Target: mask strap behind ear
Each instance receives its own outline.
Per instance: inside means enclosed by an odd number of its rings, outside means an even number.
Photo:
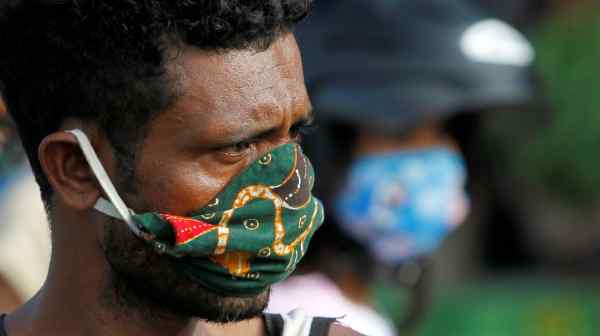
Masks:
[[[96,210],[106,215],[120,220],[124,220],[122,216],[121,216],[116,208],[113,204],[102,197],[100,197],[97,201],[94,207]]]
[[[65,131],[74,135],[81,148],[85,158],[92,170],[107,197],[109,198],[110,202],[101,197],[98,200],[95,205],[95,209],[109,216],[125,221],[134,234],[140,237],[144,237],[145,235],[136,224],[132,218],[132,212],[125,204],[116,190],[85,133],[78,129]]]

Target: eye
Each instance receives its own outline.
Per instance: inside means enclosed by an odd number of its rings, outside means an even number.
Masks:
[[[304,137],[312,133],[316,130],[316,125],[313,118],[308,119],[303,119],[295,123],[290,129],[290,136],[294,142],[301,142]]]
[[[235,157],[243,156],[244,155],[254,148],[255,144],[253,141],[242,141],[237,143],[219,148],[219,152],[220,152],[228,156]]]

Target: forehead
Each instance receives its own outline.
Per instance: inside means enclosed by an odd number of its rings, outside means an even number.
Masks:
[[[196,134],[200,131],[211,133],[220,130],[235,130],[248,123],[272,121],[279,122],[288,113],[304,113],[309,104],[304,81],[301,58],[296,41],[292,34],[286,34],[278,39],[266,50],[237,50],[218,53],[210,53],[191,47],[184,48],[182,53],[170,64],[170,69],[176,76],[180,95],[174,105],[165,113],[161,124],[170,127],[195,126],[192,131]]]

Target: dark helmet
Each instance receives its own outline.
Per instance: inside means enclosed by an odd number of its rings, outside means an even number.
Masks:
[[[505,23],[485,15],[462,0],[434,0],[426,1],[404,0],[328,0],[316,3],[315,11],[304,24],[300,26],[296,34],[302,50],[307,82],[314,104],[323,118],[365,124],[393,131],[409,128],[426,119],[444,119],[460,111],[525,104],[533,98],[534,90],[531,80],[531,64],[534,58],[533,48],[522,35]]]

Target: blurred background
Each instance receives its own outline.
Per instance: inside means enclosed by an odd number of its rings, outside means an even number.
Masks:
[[[317,191],[329,209],[327,224],[315,238],[298,276],[274,289],[271,311],[289,310],[284,301],[310,306],[312,302],[300,302],[308,286],[324,291],[318,307],[337,316],[348,315],[348,324],[369,335],[492,335],[589,336],[600,334],[600,227],[600,160],[595,148],[600,148],[600,96],[596,91],[600,70],[600,3],[581,0],[360,0],[319,0],[311,17],[298,28],[297,36],[304,55],[307,82],[318,119],[316,131],[305,138],[306,148],[319,174]],[[44,279],[49,257],[48,231],[37,189],[4,109],[0,103],[0,208],[4,219],[0,225],[0,311],[8,311],[33,295]],[[418,198],[417,190],[433,190],[424,206],[451,214],[436,221],[420,217],[410,206],[401,210],[399,205]],[[421,160],[422,167],[410,177],[393,175],[410,160]],[[351,198],[361,192],[386,195],[378,204],[370,196]],[[388,218],[365,216],[372,202],[378,215],[389,212]],[[429,185],[414,184],[414,175],[427,177]],[[394,221],[403,215],[411,220]],[[435,179],[448,173],[448,179]]]
[[[504,0],[408,1],[332,1],[317,3],[314,14],[296,32],[303,51],[307,83],[319,120],[317,131],[304,142],[320,174],[318,190],[329,209],[326,225],[310,247],[316,256],[307,256],[307,274],[324,273],[353,304],[373,306],[385,321],[372,322],[381,326],[377,331],[363,329],[360,316],[346,322],[363,333],[377,335],[597,335],[600,331],[600,288],[598,284],[600,253],[599,199],[600,179],[595,150],[600,142],[599,115],[600,103],[594,82],[599,78],[600,12],[596,1]],[[389,186],[367,187],[356,180],[395,185],[382,166],[394,160],[397,168],[405,165],[408,154],[424,160],[432,148],[451,148],[454,143],[466,165],[470,211],[463,224],[446,231],[439,228],[420,232],[415,226],[439,225],[392,209],[408,223],[394,223],[396,229],[376,227],[383,211],[394,206],[377,204],[372,194],[389,194]],[[415,244],[407,245],[396,239],[395,260],[381,251],[391,236],[403,234]],[[403,186],[407,205],[414,201],[409,181]],[[369,194],[361,199],[347,200],[346,192]],[[378,214],[361,216],[354,213],[370,209]],[[297,288],[318,285],[298,280]],[[434,174],[425,164],[422,174]],[[424,244],[442,238],[440,245]],[[367,177],[366,169],[381,177]],[[390,320],[395,330],[384,327]]]

